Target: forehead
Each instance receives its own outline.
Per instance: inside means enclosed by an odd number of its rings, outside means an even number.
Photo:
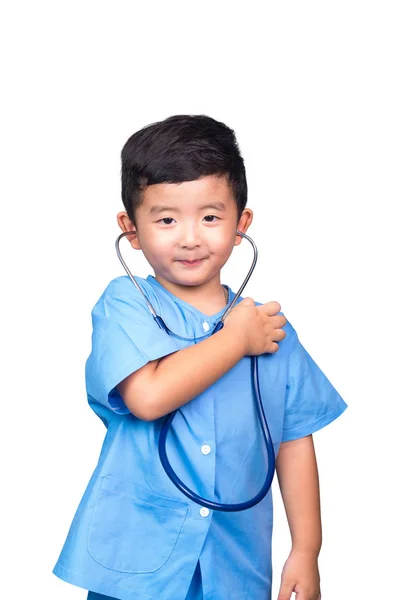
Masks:
[[[143,191],[141,207],[147,213],[154,213],[160,210],[164,207],[172,207],[181,210],[185,208],[201,208],[205,206],[215,205],[221,210],[229,211],[236,208],[235,200],[230,186],[225,176],[217,176],[213,175],[204,177],[196,180],[178,183],[166,183],[150,185]]]

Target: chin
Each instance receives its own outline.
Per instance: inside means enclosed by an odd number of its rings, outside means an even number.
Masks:
[[[208,281],[208,278],[201,277],[197,276],[198,277],[192,277],[189,276],[185,277],[181,277],[171,278],[168,280],[177,285],[191,287],[199,286],[202,285]]]

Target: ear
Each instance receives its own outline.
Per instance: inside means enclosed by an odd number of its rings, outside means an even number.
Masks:
[[[242,213],[237,225],[237,230],[241,232],[245,233],[249,227],[253,219],[253,212],[250,208],[245,208]],[[243,238],[237,234],[234,245],[237,246],[241,243]]]
[[[125,236],[129,241],[133,249],[141,249],[137,234],[137,228],[134,224],[130,219],[127,212],[121,212],[117,214],[117,222],[120,228],[124,232],[132,232],[132,235]]]

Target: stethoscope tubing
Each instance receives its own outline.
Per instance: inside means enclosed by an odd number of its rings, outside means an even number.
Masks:
[[[266,478],[260,491],[251,499],[245,502],[229,504],[216,502],[201,497],[185,485],[172,468],[166,452],[166,444],[168,432],[178,409],[166,415],[159,435],[158,450],[161,463],[167,475],[174,485],[187,497],[194,502],[208,509],[226,512],[236,512],[246,510],[258,504],[267,494],[271,487],[275,470],[275,453],[273,444],[262,402],[259,382],[258,361],[258,356],[251,356],[251,371],[252,387],[256,402],[256,408],[267,452],[267,460],[268,464]],[[146,296],[125,262],[120,251],[119,242],[123,237],[135,233],[130,231],[119,235],[115,243],[117,255],[127,274],[134,285],[143,296],[150,311],[158,326],[168,334],[187,341],[199,341],[208,337],[209,335],[193,340],[189,338],[183,338],[170,330],[164,322],[161,316],[157,315],[156,311]],[[256,264],[258,256],[257,248],[253,240],[242,232],[237,231],[238,235],[248,240],[252,245],[254,254],[252,264],[246,277],[239,289],[214,328],[211,335],[213,335],[223,328],[225,320],[237,301],[251,276]]]
[[[194,502],[209,509],[226,512],[236,512],[246,510],[258,504],[266,495],[270,489],[273,480],[275,469],[275,453],[263,407],[259,388],[258,367],[258,356],[251,356],[251,363],[253,390],[256,398],[256,407],[267,451],[268,459],[268,465],[267,474],[262,489],[250,500],[240,503],[233,504],[219,503],[206,499],[198,495],[187,487],[177,475],[170,464],[166,451],[166,441],[168,432],[177,411],[174,411],[166,416],[160,433],[158,446],[159,456],[164,469],[169,478],[181,492]]]

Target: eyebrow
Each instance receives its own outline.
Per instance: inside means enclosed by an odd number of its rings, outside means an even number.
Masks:
[[[152,206],[149,212],[150,215],[157,215],[163,211],[174,212],[179,212],[179,208],[171,206],[162,206],[157,204]],[[205,210],[206,208],[210,208],[213,210],[223,211],[227,209],[223,202],[217,202],[214,204],[206,204],[205,206],[201,206],[199,210]]]
[[[150,210],[148,214],[158,214],[164,211],[173,212],[179,212],[179,208],[175,207],[168,207],[160,205],[153,205]],[[221,202],[217,202],[219,203],[211,204],[200,207],[200,210],[208,209],[212,209],[217,211],[221,211],[221,212],[226,210],[226,206]]]

